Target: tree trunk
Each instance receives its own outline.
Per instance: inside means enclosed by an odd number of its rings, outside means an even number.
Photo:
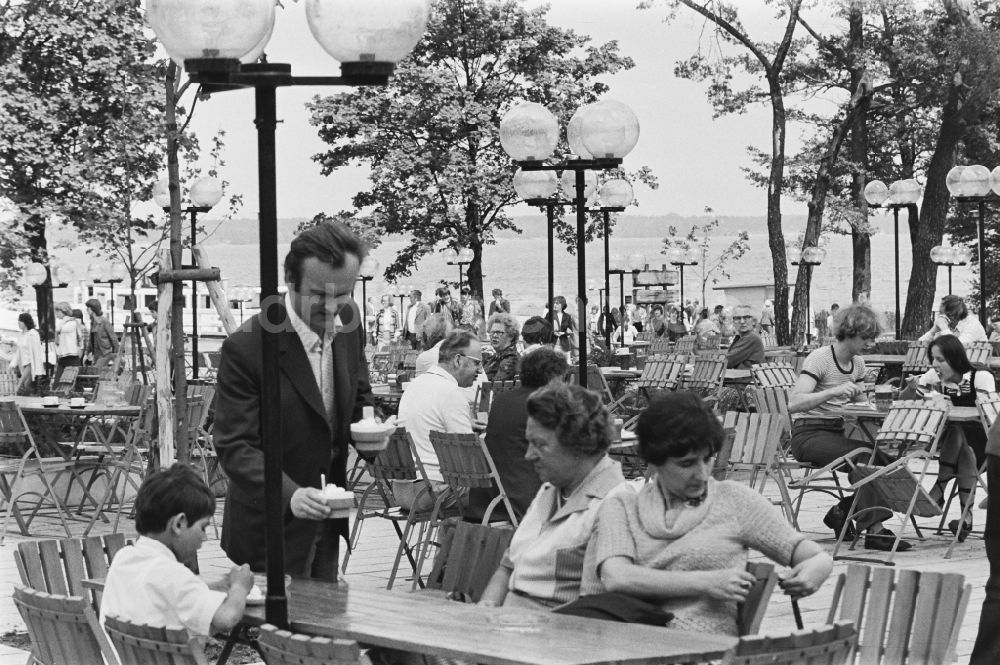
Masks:
[[[866,95],[860,100],[858,112],[854,117],[850,130],[848,153],[852,168],[851,196],[858,210],[862,222],[860,232],[857,224],[852,226],[852,287],[851,294],[852,302],[869,302],[871,293],[871,242],[868,230],[869,208],[863,192],[867,184],[867,160],[869,141],[867,120],[871,105],[871,95]],[[851,59],[851,90],[857,90],[865,71],[863,63],[864,43],[863,4],[855,0],[850,3],[848,19],[849,27],[848,53]]]
[[[768,76],[768,80],[772,109],[772,154],[767,189],[767,221],[769,248],[771,252],[774,281],[774,312],[776,333],[779,345],[789,344],[788,311],[788,272],[784,237],[782,227],[781,201],[785,155],[786,117],[780,80],[775,74]]]

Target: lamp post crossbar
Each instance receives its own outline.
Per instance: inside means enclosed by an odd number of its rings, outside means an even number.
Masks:
[[[983,196],[954,196],[955,200],[960,204],[976,204],[978,213],[977,224],[979,287],[979,316],[981,324],[987,330],[988,317],[986,311],[987,300],[986,295],[985,250],[985,219],[987,203],[1000,204],[1000,196],[991,194]]]
[[[869,203],[869,207],[877,209],[880,208],[891,209],[893,213],[894,227],[894,292],[895,314],[895,337],[898,341],[901,336],[901,316],[900,293],[899,262],[899,210],[904,207],[908,211],[908,224],[917,213],[917,207],[916,203],[903,203],[873,204]]]

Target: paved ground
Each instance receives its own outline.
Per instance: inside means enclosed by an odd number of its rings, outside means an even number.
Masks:
[[[963,574],[973,590],[968,612],[965,618],[958,647],[959,663],[967,662],[975,638],[988,570],[982,537],[974,535],[957,548],[951,560],[943,558],[949,542],[942,536],[936,536],[926,530],[927,540],[915,544],[914,550],[897,556],[898,566],[926,571],[956,572]],[[350,584],[369,588],[385,588],[398,542],[390,525],[379,520],[369,520],[365,524],[359,548],[350,562],[346,577]],[[24,625],[11,600],[12,587],[20,581],[11,552],[24,537],[10,532],[0,550],[0,632],[23,631]],[[807,495],[800,518],[800,524],[804,531],[832,550],[833,543],[828,529],[822,525],[821,519],[830,502],[824,494]],[[766,633],[781,633],[795,628],[790,602],[779,592],[773,596],[762,629]],[[819,592],[800,603],[806,625],[824,623],[833,593],[833,578]],[[228,570],[228,562],[221,551],[215,531],[209,526],[210,539],[201,550],[200,563],[203,572]],[[33,527],[34,537],[63,537],[57,522],[40,519]],[[28,654],[0,645],[0,665],[23,665]],[[393,592],[407,593],[410,585],[403,580],[399,580]],[[984,525],[985,512],[977,509],[975,513],[975,525]],[[126,535],[134,536],[134,523],[124,522]],[[838,561],[833,575],[842,571],[846,564]],[[221,527],[221,500],[217,521]]]

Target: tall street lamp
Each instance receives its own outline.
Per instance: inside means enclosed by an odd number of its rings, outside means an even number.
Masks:
[[[791,265],[796,266],[803,265],[807,267],[806,280],[806,344],[808,345],[812,340],[810,332],[813,324],[812,320],[810,296],[812,273],[814,267],[820,265],[825,258],[826,252],[822,247],[811,246],[802,249],[797,259],[792,261]]]
[[[609,252],[610,226],[610,214],[624,212],[627,206],[631,204],[634,198],[633,188],[628,181],[621,179],[613,179],[604,183],[599,190],[599,197],[600,207],[588,209],[588,212],[598,212],[602,214],[603,228],[604,272],[604,292],[610,294],[610,256]],[[606,347],[610,350],[610,330],[605,326],[605,337]],[[606,312],[602,307],[602,312],[609,315],[610,305],[608,305]]]
[[[985,267],[985,225],[986,203],[1000,203],[1000,165],[991,172],[987,167],[980,165],[957,166],[950,170],[946,177],[946,184],[950,193],[959,204],[976,203],[978,213],[977,224],[979,286],[979,319],[985,330],[987,326],[987,289]]]
[[[678,268],[680,281],[680,301],[678,309],[680,310],[682,319],[685,305],[684,292],[684,270],[686,266],[694,266],[698,264],[701,257],[699,251],[695,248],[687,249],[683,247],[677,246],[669,249],[666,254],[669,263]]]
[[[234,301],[238,304],[240,315],[240,324],[242,325],[244,321],[244,303],[252,301],[254,293],[250,287],[241,285],[234,288],[229,295],[229,300]]]
[[[124,265],[116,262],[112,264],[109,271],[107,264],[101,263],[89,264],[87,273],[89,278],[93,284],[108,284],[110,291],[110,302],[109,311],[112,328],[115,324],[115,300],[114,291],[115,285],[123,282],[127,274],[127,271]]]
[[[192,81],[201,85],[203,93],[253,87],[255,92],[258,151],[261,315],[272,325],[262,325],[262,393],[260,401],[260,429],[264,463],[268,589],[266,601],[266,621],[287,628],[287,599],[284,594],[283,505],[281,500],[282,468],[278,330],[284,329],[284,320],[271,320],[268,310],[279,303],[278,290],[276,173],[276,88],[299,85],[385,85],[397,62],[407,56],[424,33],[429,12],[427,0],[306,0],[305,11],[313,36],[328,53],[341,63],[341,76],[293,77],[290,64],[266,62],[241,63],[240,59],[265,49],[274,23],[275,0],[243,0],[239,2],[210,2],[203,0],[147,0],[147,20],[172,59],[183,61]],[[197,24],[198,17],[206,16],[209,25]]]
[[[50,366],[49,353],[49,345],[54,339],[55,330],[52,291],[56,288],[65,288],[74,280],[75,276],[72,270],[66,266],[58,264],[51,267],[47,264],[32,262],[25,268],[25,279],[30,286],[34,287],[36,295],[36,310],[38,321],[37,327],[45,349],[45,364]]]
[[[222,183],[215,177],[205,176],[194,181],[189,188],[189,198],[192,205],[182,208],[181,212],[188,213],[190,220],[190,242],[192,257],[191,268],[196,268],[195,250],[197,214],[209,212],[221,199],[223,195]],[[192,357],[192,378],[197,379],[199,372],[198,325],[197,280],[191,280],[191,291],[192,333],[191,341]],[[156,204],[169,213],[170,207],[169,178],[162,178],[153,189],[153,196]]]
[[[638,141],[639,129],[638,120],[628,106],[614,100],[602,100],[579,108],[567,126],[567,141],[575,159],[549,161],[558,142],[559,128],[557,118],[542,105],[525,101],[510,109],[500,123],[500,139],[502,147],[523,171],[571,171],[574,177],[573,189],[577,220],[576,236],[578,321],[579,339],[579,384],[587,388],[587,333],[585,324],[587,307],[585,243],[586,211],[586,172],[617,168]]]
[[[971,260],[972,256],[972,252],[971,248],[964,247],[946,246],[939,245],[932,248],[930,252],[930,259],[935,265],[948,267],[948,294],[953,293],[952,276],[953,267],[958,266],[966,266]]]
[[[631,274],[634,279],[637,274],[645,269],[646,263],[644,255],[637,253],[628,256],[627,260],[619,254],[614,254],[609,257],[609,263],[610,267],[607,273],[619,275],[620,297],[621,337],[620,347],[625,345],[625,333],[627,329],[624,283],[624,274]],[[610,348],[610,340],[608,343]]]
[[[907,209],[908,217],[908,225],[917,214],[917,207],[916,203],[921,194],[921,189],[918,183],[912,179],[896,180],[888,187],[881,181],[876,180],[868,183],[864,191],[864,196],[870,208],[887,208],[892,210],[894,222],[894,283],[895,305],[895,337],[898,341],[901,336],[900,282],[899,273],[899,211],[902,207]]]
[[[367,298],[366,291],[367,283],[373,279],[377,273],[379,268],[379,262],[369,255],[361,263],[359,268],[358,279],[361,283],[362,287],[362,328],[364,335],[364,343],[367,344]]]
[[[443,257],[447,265],[458,265],[459,269],[459,293],[460,295],[464,282],[464,276],[463,269],[473,261],[474,257],[474,253],[472,249],[460,247],[456,253],[455,249],[449,248],[443,252]]]

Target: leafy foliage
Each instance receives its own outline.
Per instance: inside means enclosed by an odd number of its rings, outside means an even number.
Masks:
[[[662,255],[674,248],[682,248],[686,250],[697,249],[701,255],[697,267],[688,267],[688,271],[697,274],[701,284],[701,301],[703,308],[707,302],[706,295],[708,283],[717,284],[721,278],[732,279],[727,268],[730,262],[739,261],[750,249],[749,235],[747,231],[741,231],[736,238],[718,254],[712,254],[711,241],[715,231],[720,224],[718,217],[702,225],[693,224],[687,234],[682,237],[676,227],[672,225],[668,228],[668,235],[663,241]],[[711,215],[714,209],[706,206],[705,213]]]

